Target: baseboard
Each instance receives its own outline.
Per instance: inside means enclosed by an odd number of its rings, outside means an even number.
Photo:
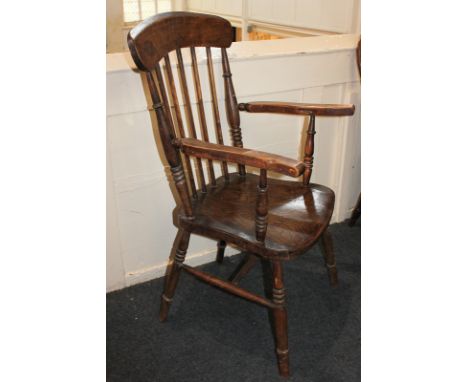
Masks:
[[[146,268],[135,271],[129,272],[125,275],[125,287],[131,286],[164,276],[167,268],[167,260],[165,262]],[[201,265],[215,260],[217,249],[214,250],[204,251],[187,256],[185,261],[188,265],[195,266]],[[233,249],[235,248],[226,247],[225,252],[226,257],[239,253],[239,250]],[[110,292],[111,290],[106,291]]]

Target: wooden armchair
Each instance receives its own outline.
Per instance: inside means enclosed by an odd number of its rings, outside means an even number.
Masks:
[[[216,16],[181,12],[171,12],[150,17],[129,31],[128,42],[133,59],[138,67],[146,76],[157,120],[156,134],[160,136],[165,156],[170,166],[179,200],[174,212],[174,224],[179,230],[174,244],[175,256],[169,264],[164,290],[161,297],[160,320],[165,321],[182,270],[209,284],[270,309],[273,317],[279,373],[286,377],[289,373],[286,313],[282,263],[309,250],[319,239],[323,240],[326,265],[331,285],[337,285],[337,274],[331,239],[326,231],[334,206],[334,194],[331,189],[317,184],[310,184],[314,150],[315,116],[344,116],[354,114],[354,105],[324,105],[266,102],[237,103],[226,49],[233,43],[230,22]],[[303,115],[309,118],[304,157],[302,161],[268,153],[243,148],[239,111],[254,113],[264,112]],[[228,282],[184,264],[191,233],[216,240],[218,244],[217,261],[222,263],[226,242],[248,254],[242,264]],[[227,118],[230,128],[233,146],[225,145],[223,140],[211,51],[212,47],[221,48]],[[272,299],[257,295],[238,286],[240,278],[255,264],[257,259],[264,261],[265,269],[272,273]],[[195,47],[205,47],[207,56],[207,67],[217,143],[209,143],[208,134]],[[189,48],[201,137],[197,137],[181,48]],[[175,51],[187,127],[185,131],[169,53]],[[302,182],[268,179],[268,170],[296,178],[302,176]],[[245,165],[259,169],[260,176],[246,173]],[[213,162],[219,162],[222,175],[216,179]],[[237,172],[229,173],[227,163],[237,163]],[[190,157],[195,158],[195,170],[192,169]],[[164,77],[159,61],[164,63]],[[207,169],[208,183],[204,178]]]

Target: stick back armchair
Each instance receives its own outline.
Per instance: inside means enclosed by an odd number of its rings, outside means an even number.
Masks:
[[[354,113],[354,105],[326,105],[271,102],[237,103],[227,51],[232,42],[231,24],[221,17],[184,12],[170,12],[147,18],[128,33],[128,44],[135,64],[145,74],[157,122],[154,133],[159,135],[177,192],[174,223],[179,230],[174,243],[175,255],[170,259],[160,306],[160,320],[165,321],[182,270],[209,284],[269,309],[272,317],[279,374],[289,376],[289,365],[287,331],[287,318],[282,263],[306,252],[320,239],[323,244],[325,262],[331,286],[337,285],[337,274],[331,239],[326,231],[334,208],[334,194],[332,190],[321,185],[310,183],[313,161],[316,116],[348,116]],[[244,148],[240,126],[240,111],[250,113],[276,113],[306,116],[309,120],[303,160],[296,160],[269,153]],[[230,280],[224,280],[184,264],[191,233],[218,241],[217,261],[222,262],[227,243],[240,249],[247,255]],[[232,146],[226,145],[223,137],[211,48],[221,48],[226,113],[232,140]],[[257,295],[239,286],[240,279],[261,259],[264,271],[270,273],[272,299]],[[216,142],[209,142],[208,128],[195,46],[206,49],[207,68]],[[189,49],[200,136],[197,136],[182,49]],[[268,171],[295,178],[302,177],[302,182],[268,179]],[[177,93],[174,77],[178,74],[181,95]],[[259,175],[247,173],[246,166],[258,169]],[[228,163],[237,164],[235,172],[229,173]],[[214,168],[219,165],[221,177],[216,178]],[[172,69],[171,58],[176,60],[177,70]],[[184,111],[186,128],[182,116]],[[194,169],[190,158],[194,158]]]

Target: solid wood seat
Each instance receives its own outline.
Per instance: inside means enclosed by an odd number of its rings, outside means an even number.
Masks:
[[[327,227],[333,211],[334,201],[334,191],[324,186],[316,184],[310,184],[305,188],[302,183],[275,179],[268,179],[269,195],[268,228],[264,243],[255,240],[255,209],[259,176],[250,173],[243,177],[236,174],[231,174],[229,183],[222,178],[217,178],[216,187],[208,189],[207,193],[198,192],[198,199],[193,201],[193,219],[186,219],[179,206],[175,211],[176,223],[182,228],[217,239],[221,239],[247,249],[252,252],[267,257],[292,257],[303,253],[313,245]]]
[[[337,285],[337,272],[331,239],[326,230],[334,208],[334,192],[327,187],[310,183],[313,167],[315,124],[315,116],[345,116],[354,114],[354,105],[284,103],[280,102],[257,102],[237,104],[227,50],[232,44],[232,27],[228,21],[217,16],[182,12],[170,12],[149,17],[129,32],[128,43],[135,64],[145,74],[156,119],[153,132],[158,136],[171,172],[178,206],[174,210],[174,222],[178,230],[168,267],[164,290],[161,296],[160,321],[166,320],[182,270],[211,285],[270,309],[279,373],[283,376],[289,376],[289,358],[286,303],[282,262],[305,252],[319,239],[323,245],[325,262],[331,287]],[[244,147],[240,123],[240,111],[248,113],[262,113],[267,112],[306,116],[308,120],[302,161]],[[192,233],[218,241],[217,262],[222,262],[226,245],[234,245],[248,255],[237,273],[228,280],[223,280],[184,263]],[[271,298],[262,297],[238,286],[239,281],[261,257],[267,286],[271,292]],[[224,85],[225,115],[230,129],[232,146],[224,144],[215,73],[211,48],[220,49],[222,74]],[[216,142],[210,142],[198,61],[199,47],[205,48],[211,102]],[[189,57],[196,100],[191,99],[182,49],[190,53]],[[267,174],[274,173],[295,178],[302,177],[302,182],[279,180]],[[260,176],[247,173],[250,168],[260,169]],[[236,163],[236,173],[229,172],[228,163]],[[215,166],[219,166],[223,177],[215,178]],[[198,119],[194,117],[192,103],[195,103]],[[169,54],[174,51],[177,65],[173,65],[174,56]],[[175,73],[179,80],[176,87]]]

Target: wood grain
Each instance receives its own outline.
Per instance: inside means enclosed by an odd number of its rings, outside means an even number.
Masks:
[[[176,139],[175,143],[181,148],[184,153],[195,157],[241,164],[272,171],[282,174],[294,177],[300,176],[304,171],[305,167],[302,162],[274,154],[248,149],[210,143],[190,138]]]
[[[218,16],[201,14],[186,12],[169,12],[156,15],[148,18],[129,31],[127,38],[127,42],[133,59],[135,63],[140,70],[149,70],[153,69],[155,64],[161,60],[167,53],[182,48],[196,46],[226,48],[230,46],[232,42],[231,24],[226,20]]]
[[[309,104],[303,103],[279,102],[263,101],[265,102],[258,102],[240,103],[238,106],[239,110],[254,113],[275,113],[297,115],[335,116],[350,116],[354,114],[355,109],[354,105],[348,104]]]

